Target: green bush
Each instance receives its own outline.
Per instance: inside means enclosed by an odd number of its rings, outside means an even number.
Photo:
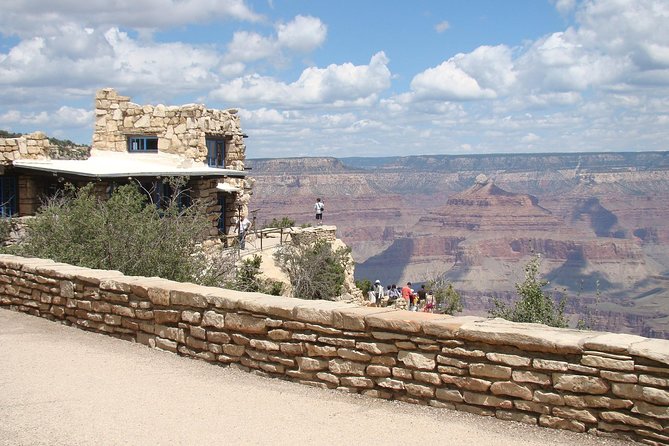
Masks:
[[[556,327],[567,327],[567,321],[564,314],[566,302],[566,297],[555,303],[550,293],[543,289],[549,282],[539,277],[539,270],[541,263],[541,255],[535,254],[525,266],[525,280],[521,283],[516,283],[515,287],[520,299],[511,306],[497,300],[493,300],[494,308],[490,310],[490,314],[495,317],[499,317],[516,322],[522,322],[539,323]]]
[[[11,219],[9,218],[0,218],[0,244],[3,243],[8,240],[9,237],[11,233]]]
[[[320,240],[311,245],[285,245],[275,253],[275,259],[280,266],[287,274],[293,288],[294,297],[306,299],[318,299],[333,300],[342,294],[346,268],[349,266],[350,248],[340,248],[333,250],[331,245],[324,241]]]
[[[441,278],[429,280],[426,286],[427,291],[433,294],[436,305],[436,312],[452,315],[463,310],[463,307],[460,294],[454,289],[452,284]]]
[[[370,280],[365,278],[365,279],[360,280],[356,280],[355,283],[356,287],[362,291],[363,295],[363,296],[367,296],[370,290],[371,292],[372,288],[372,284]]]
[[[274,218],[268,223],[263,227],[267,228],[287,228],[295,226],[295,220],[291,219],[288,217],[284,217],[280,220]]]
[[[49,199],[29,224],[24,242],[15,248],[16,254],[53,259],[57,261],[92,268],[118,270],[128,275],[155,276],[183,282],[187,281],[208,285],[217,285],[221,282],[226,263],[205,255],[200,244],[207,239],[211,225],[204,206],[197,202],[182,210],[178,203],[178,192],[162,209],[148,202],[146,196],[133,184],[118,187],[108,200],[101,200],[93,194],[93,184],[78,189],[69,187],[65,193]],[[180,191],[186,180],[170,180],[174,190]]]

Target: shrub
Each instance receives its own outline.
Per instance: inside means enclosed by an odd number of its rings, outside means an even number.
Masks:
[[[452,315],[463,310],[460,294],[453,288],[453,285],[442,278],[429,280],[426,286],[427,291],[432,293],[435,299],[436,307],[436,312],[446,314]]]
[[[355,283],[356,287],[362,291],[363,296],[367,296],[370,290],[371,292],[372,288],[372,284],[370,280],[365,278],[365,279],[360,280],[356,280]]]
[[[342,293],[346,269],[349,263],[350,255],[350,248],[340,248],[333,250],[331,245],[322,239],[310,245],[285,245],[275,252],[275,258],[280,266],[287,274],[293,288],[294,297],[306,299],[318,299],[333,300]]]
[[[265,225],[265,228],[287,228],[295,226],[295,220],[291,219],[288,217],[284,217],[280,220],[273,218],[270,222]]]
[[[47,201],[28,225],[25,242],[15,248],[16,254],[40,257],[91,268],[118,270],[128,275],[157,276],[178,281],[188,281],[208,285],[219,285],[229,262],[203,252],[201,243],[207,239],[211,225],[204,206],[197,202],[182,210],[178,202],[179,192],[186,180],[172,180],[173,188],[177,191],[162,209],[148,202],[146,196],[133,184],[117,187],[108,200],[101,200],[94,195],[92,183],[78,190],[70,186],[66,192]]]
[[[490,314],[495,317],[499,317],[516,322],[522,322],[539,323],[557,327],[567,327],[567,322],[564,316],[566,297],[555,304],[551,295],[543,289],[549,282],[539,277],[539,270],[541,263],[541,258],[539,254],[535,254],[525,266],[525,280],[521,283],[516,283],[515,288],[520,298],[512,307],[497,300],[493,300],[494,308],[490,310]]]

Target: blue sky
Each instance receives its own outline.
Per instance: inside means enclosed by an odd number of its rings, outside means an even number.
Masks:
[[[90,144],[94,117],[93,94],[98,88],[113,87],[136,102],[175,105],[196,102],[215,108],[239,108],[249,157],[318,156],[372,156],[430,154],[669,150],[669,3],[665,0],[433,0],[412,1],[200,0],[8,0],[0,17],[0,129],[22,132],[44,131],[50,135]]]

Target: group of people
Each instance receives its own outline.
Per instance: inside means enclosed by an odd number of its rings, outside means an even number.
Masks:
[[[411,311],[417,311],[421,309],[424,311],[430,311],[434,306],[433,296],[426,290],[425,285],[421,285],[421,288],[416,291],[412,288],[411,282],[407,282],[407,284],[401,288],[394,284],[384,288],[380,280],[376,280],[372,288],[368,294],[368,298],[370,305],[379,307],[386,306],[394,306],[403,307]]]

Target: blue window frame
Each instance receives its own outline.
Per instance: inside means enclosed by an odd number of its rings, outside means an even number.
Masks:
[[[154,136],[132,136],[128,138],[128,152],[158,152],[158,138]]]
[[[16,176],[8,175],[2,175],[0,178],[0,217],[10,217],[18,214],[18,180]]]
[[[219,138],[206,138],[207,152],[207,162],[210,167],[225,167],[225,148],[226,146],[225,139]]]

